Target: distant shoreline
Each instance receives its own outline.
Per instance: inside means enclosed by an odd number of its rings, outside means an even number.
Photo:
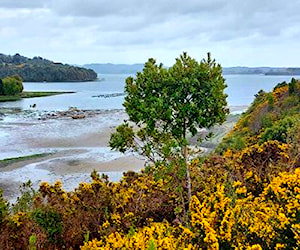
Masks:
[[[238,66],[233,67],[223,67],[223,75],[259,75],[257,74],[264,75],[276,75],[289,76],[300,75],[300,67],[254,67]],[[101,63],[93,63],[89,64],[86,64],[82,66],[93,70],[99,74],[135,74],[142,71],[145,65],[140,63],[134,64],[123,64]],[[167,68],[169,66],[164,66]]]
[[[237,73],[226,72],[222,74],[225,75],[255,75],[270,76],[292,76],[290,77],[295,76],[300,76],[300,73],[296,74],[288,73],[243,73],[239,72]]]
[[[44,97],[63,94],[67,94],[76,93],[74,92],[23,92],[21,93],[16,95],[10,96],[1,95],[0,98],[0,102],[8,102],[22,100],[20,99],[27,98]]]

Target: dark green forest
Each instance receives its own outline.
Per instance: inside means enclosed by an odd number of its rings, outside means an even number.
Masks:
[[[91,81],[96,80],[97,74],[93,70],[69,65],[55,62],[45,59],[41,57],[33,57],[32,59],[16,54],[14,56],[8,55],[0,54],[0,78],[4,78],[8,76],[14,75],[18,75],[22,78],[24,82],[40,82],[44,81],[51,82],[81,81]]]

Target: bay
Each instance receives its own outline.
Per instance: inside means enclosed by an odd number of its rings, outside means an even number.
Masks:
[[[76,107],[80,109],[102,109],[104,110],[119,109],[123,108],[122,104],[124,100],[124,95],[121,94],[124,92],[125,79],[130,75],[126,74],[100,74],[100,80],[89,82],[65,82],[61,83],[41,82],[36,83],[30,82],[24,83],[24,91],[72,91],[77,93],[37,98],[24,99],[14,102],[8,102],[0,103],[0,107],[15,108],[20,108],[24,110],[29,109],[30,105],[36,104],[36,109],[45,111],[66,110],[70,107]],[[239,106],[250,105],[254,98],[254,95],[261,89],[265,91],[269,91],[278,83],[284,81],[290,81],[293,76],[277,76],[253,75],[225,75],[224,77],[228,86],[225,91],[228,95],[228,102],[229,106]],[[300,78],[300,76],[294,76],[296,78]]]

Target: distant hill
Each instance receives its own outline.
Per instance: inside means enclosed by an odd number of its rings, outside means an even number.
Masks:
[[[115,64],[107,63],[105,64],[96,63],[92,64],[87,64],[83,66],[90,69],[92,69],[98,73],[111,74],[134,74],[139,71],[142,71],[144,64],[131,64],[133,65],[127,64]]]
[[[226,74],[255,74],[274,75],[300,75],[300,68],[294,68],[276,67],[227,67],[223,68],[223,73]]]
[[[269,67],[243,67],[237,66],[239,67],[223,67],[223,74],[255,74],[276,75],[300,75],[300,68],[291,68]],[[109,74],[134,74],[139,71],[142,71],[144,64],[114,64],[108,63],[104,64],[98,63],[88,64],[84,65],[84,67],[92,69],[98,73]]]
[[[13,75],[18,75],[26,82],[40,82],[44,81],[51,82],[83,81],[92,81],[97,79],[97,73],[90,69],[58,63],[39,57],[28,58],[17,54],[13,56],[9,55],[0,54],[0,78],[4,78]]]

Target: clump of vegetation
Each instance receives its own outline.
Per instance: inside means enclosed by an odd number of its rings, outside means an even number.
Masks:
[[[182,162],[182,158],[174,157],[184,153],[174,150],[164,149],[172,158],[153,165],[140,173],[131,172],[125,173],[119,182],[110,182],[105,175],[100,176],[95,172],[91,173],[92,183],[81,183],[73,192],[66,192],[59,181],[52,184],[42,182],[38,192],[34,192],[27,186],[17,204],[11,209],[0,193],[0,249],[7,249],[122,249],[298,249],[300,245],[300,155],[299,90],[299,82],[296,82],[294,90],[290,92],[287,83],[272,90],[273,102],[270,98],[270,94],[260,91],[251,107],[242,116],[234,128],[219,147],[219,152],[200,158],[194,157],[190,151],[188,160]],[[156,125],[151,123],[133,129],[123,124],[118,129],[114,142],[124,146],[124,150],[135,145],[135,140],[130,140],[124,145],[124,138],[132,138],[138,129],[151,128],[138,135],[153,138],[156,146],[160,142],[174,141],[174,137],[149,137]],[[187,210],[185,202],[189,199],[186,184],[186,168],[190,171],[191,196]],[[167,72],[152,64],[151,76],[156,80],[157,72]],[[188,145],[183,143],[183,149]]]
[[[0,79],[0,95],[6,95],[4,96],[15,95],[21,93],[23,90],[23,85],[22,80],[18,75],[14,75],[14,76],[3,78],[5,79]]]

